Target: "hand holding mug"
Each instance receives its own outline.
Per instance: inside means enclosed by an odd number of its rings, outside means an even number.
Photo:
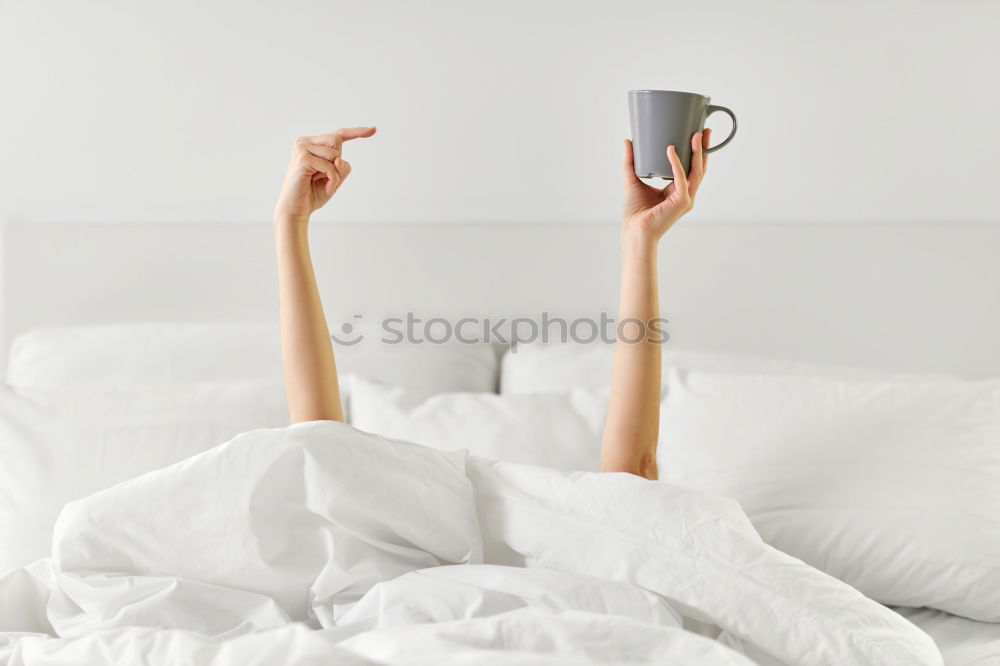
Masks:
[[[686,174],[676,147],[672,144],[667,148],[665,156],[676,176],[666,187],[658,188],[642,182],[636,174],[632,141],[625,139],[625,154],[622,165],[624,178],[623,233],[636,233],[645,238],[658,239],[678,220],[693,208],[696,194],[704,178],[708,162],[708,151],[711,129],[694,132],[690,140],[690,173]]]

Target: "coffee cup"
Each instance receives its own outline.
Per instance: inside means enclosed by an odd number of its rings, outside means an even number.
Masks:
[[[667,154],[667,146],[674,145],[686,174],[690,171],[692,147],[691,140],[694,133],[703,130],[708,116],[716,112],[723,112],[732,118],[732,129],[728,137],[720,143],[706,149],[705,153],[711,153],[728,144],[734,138],[737,128],[737,121],[733,112],[727,107],[710,104],[710,97],[695,93],[659,90],[633,90],[628,93],[628,101],[633,147],[634,169],[639,178],[674,178]]]

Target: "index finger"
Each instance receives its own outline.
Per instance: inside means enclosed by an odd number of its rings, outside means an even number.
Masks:
[[[703,173],[707,171],[709,157],[709,153],[707,151],[710,146],[710,139],[712,130],[707,128],[703,132],[703,144],[702,146],[703,150],[702,165]]]
[[[372,127],[364,127],[344,128],[325,134],[308,138],[311,142],[332,147],[337,147],[344,141],[360,138],[366,138],[371,136],[376,133],[376,129],[373,125]]]
[[[675,188],[683,192],[688,192],[688,187],[687,176],[684,170],[680,159],[677,153],[675,145],[671,144],[668,148],[667,153],[669,163],[674,176],[673,180]]]
[[[695,134],[692,140],[692,166],[689,181],[690,193],[692,197],[695,196],[706,175],[709,155],[706,151],[710,145],[710,141],[711,129],[706,128],[699,133]]]
[[[691,145],[692,150],[691,157],[691,167],[688,180],[690,193],[693,197],[696,193],[703,176],[703,141],[704,131],[699,131],[692,134]]]

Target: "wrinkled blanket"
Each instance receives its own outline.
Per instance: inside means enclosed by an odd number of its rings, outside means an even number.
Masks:
[[[330,421],[246,433],[203,454],[66,505],[56,526],[51,557],[0,577],[0,665],[111,664],[516,664],[641,663],[707,665],[773,664],[915,666],[943,663],[931,639],[907,621],[844,584],[762,543],[735,501],[625,474],[564,473],[544,468],[498,462],[386,439]]]

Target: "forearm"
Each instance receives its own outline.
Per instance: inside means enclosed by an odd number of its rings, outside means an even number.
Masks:
[[[618,322],[630,322],[620,328],[620,335],[615,344],[608,412],[603,436],[601,465],[603,471],[624,471],[655,479],[657,475],[656,457],[659,423],[662,335],[660,328],[651,325],[659,316],[656,256],[656,239],[645,234],[623,233],[621,289]]]
[[[275,220],[275,229],[279,286],[281,344],[285,389],[292,423],[317,420],[344,421],[340,397],[334,353],[313,269],[308,242],[308,217],[300,218],[278,215]]]

